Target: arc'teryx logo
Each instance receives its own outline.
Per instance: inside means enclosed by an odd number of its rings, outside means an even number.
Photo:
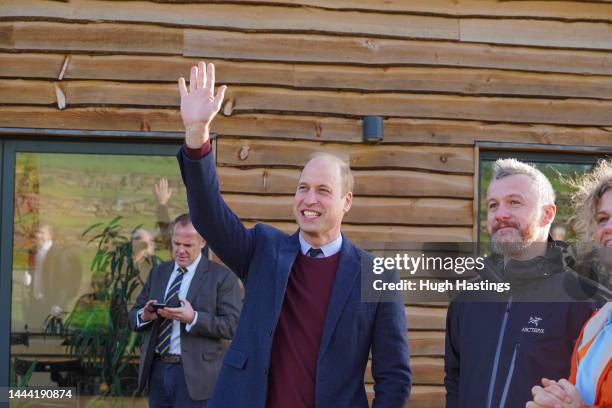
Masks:
[[[543,319],[540,317],[534,317],[530,316],[529,321],[528,323],[537,326],[539,325],[539,322]]]
[[[529,318],[528,325],[532,325],[537,327],[523,327],[521,331],[521,332],[526,333],[544,334],[545,330],[540,328],[538,328],[539,324],[543,319],[541,317],[535,316],[530,316]]]

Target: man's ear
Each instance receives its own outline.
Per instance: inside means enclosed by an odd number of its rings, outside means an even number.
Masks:
[[[557,208],[556,209],[556,204],[552,203],[551,204],[547,204],[542,207],[542,216],[540,222],[542,227],[551,224],[553,221],[555,217]]]
[[[343,209],[346,214],[350,209],[352,205],[352,200],[353,196],[352,192],[348,192],[345,197],[344,200],[344,207]]]

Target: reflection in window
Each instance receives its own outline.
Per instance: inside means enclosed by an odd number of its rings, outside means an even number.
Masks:
[[[80,395],[111,394],[131,395],[136,384],[137,373],[138,339],[122,319],[147,277],[151,267],[162,260],[170,260],[169,242],[170,220],[176,215],[187,211],[175,157],[46,153],[17,153],[15,163],[14,229],[11,324],[11,359],[17,374],[23,375],[34,361],[38,362],[30,385],[70,386],[77,387]],[[121,353],[114,366],[109,366],[109,352]],[[111,339],[125,341],[119,348],[111,345]],[[110,307],[121,304],[117,311]]]

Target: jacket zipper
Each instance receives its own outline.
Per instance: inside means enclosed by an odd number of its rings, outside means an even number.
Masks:
[[[512,381],[513,373],[518,350],[520,347],[520,343],[517,342],[515,345],[511,362],[508,374],[501,399],[499,407],[503,408],[505,405],[509,389],[511,381]]]
[[[506,328],[512,302],[513,299],[511,295],[507,303],[503,321],[501,326],[497,344],[493,367],[491,376],[487,398],[487,403],[486,407],[491,408],[496,379],[499,363],[501,351],[502,346]]]

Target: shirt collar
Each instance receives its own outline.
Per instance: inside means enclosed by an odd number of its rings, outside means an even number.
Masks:
[[[328,257],[334,255],[340,251],[342,244],[342,233],[337,238],[319,248],[323,251],[324,257]],[[302,254],[306,255],[310,248],[314,248],[311,244],[307,242],[300,231],[299,236],[299,240]]]
[[[187,269],[187,273],[186,271],[185,275],[193,275],[202,257],[202,254],[200,253],[193,263],[192,263],[186,267]],[[177,263],[175,261],[173,272],[177,272],[179,267]]]

